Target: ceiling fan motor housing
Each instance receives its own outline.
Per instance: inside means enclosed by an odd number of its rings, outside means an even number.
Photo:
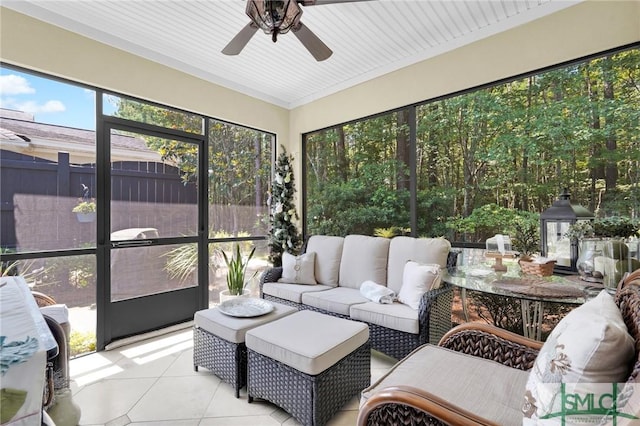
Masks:
[[[246,14],[266,33],[272,35],[272,41],[277,42],[277,35],[286,33],[297,26],[303,13],[296,0],[249,0],[247,3]]]

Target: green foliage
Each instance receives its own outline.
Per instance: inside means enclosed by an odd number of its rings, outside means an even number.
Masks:
[[[164,254],[168,259],[165,265],[164,270],[167,272],[171,279],[179,279],[180,283],[184,283],[190,279],[196,271],[198,263],[198,255],[197,244],[183,244],[171,250]],[[209,265],[210,269],[213,273],[215,271],[210,262]],[[209,250],[213,249],[214,244],[209,244]]]
[[[395,226],[386,228],[376,228],[373,233],[374,236],[386,238],[392,238],[396,236],[406,236],[410,235],[410,228],[402,228]]]
[[[528,212],[522,212],[519,216],[514,219],[513,226],[513,230],[510,234],[512,243],[512,248],[523,256],[528,257],[539,251],[540,247],[540,233],[539,216]]]
[[[96,206],[95,202],[91,201],[80,201],[72,210],[72,212],[77,213],[89,213],[96,212]]]
[[[451,232],[446,226],[448,218],[453,214],[453,201],[455,198],[455,190],[451,188],[434,188],[420,191],[417,196],[418,213],[417,224],[417,234],[424,237],[437,237],[446,236]]]
[[[198,264],[198,257],[197,244],[183,244],[164,254],[167,259],[164,269],[172,279],[178,279],[183,284],[193,277]],[[212,242],[208,244],[208,252],[211,258],[208,264],[211,275],[215,272],[221,262],[216,261],[217,258],[222,257],[220,253],[232,249],[232,242]],[[231,238],[234,236],[225,231],[219,230],[209,236],[210,239],[220,239]],[[252,244],[251,241],[243,241],[238,243],[243,250],[249,250]],[[247,237],[251,235],[246,232],[239,232],[235,237]]]
[[[259,131],[244,128],[226,123],[210,120],[208,140],[209,154],[209,191],[210,203],[221,205],[243,205],[266,206],[267,200],[269,183],[271,179],[272,159],[271,136]]]
[[[91,332],[86,332],[72,331],[69,338],[69,353],[70,357],[72,357],[90,352],[94,352],[96,349],[96,338],[95,333]]]
[[[230,295],[242,295],[245,285],[245,273],[249,262],[253,256],[256,248],[254,246],[245,260],[241,254],[240,245],[236,243],[234,246],[234,250],[230,259],[226,253],[227,252],[222,251],[222,255],[226,264],[228,269],[227,278],[227,285]]]
[[[0,260],[0,277],[15,276],[19,275],[18,267],[19,263],[18,261],[14,261]],[[16,250],[4,247],[0,247],[0,254],[4,254],[15,253]]]
[[[627,238],[633,236],[637,236],[640,229],[640,220],[632,220],[628,217],[612,216],[611,217],[599,218],[595,219],[593,224],[594,236],[599,237],[616,237]]]
[[[78,289],[95,286],[96,280],[96,266],[95,257],[90,255],[81,255],[79,256],[63,256],[46,259],[45,263],[46,267],[35,269],[38,280],[43,281],[48,285],[64,285],[68,284]],[[92,244],[86,243],[81,246],[87,248],[92,247]],[[31,267],[28,268],[33,271]]]
[[[389,173],[395,173],[394,160],[375,164],[363,164],[358,170],[358,174],[350,177],[346,181],[340,180],[325,184],[316,189],[308,196],[316,201],[309,204],[307,218],[310,234],[323,234],[344,236],[351,233],[367,235],[373,235],[375,229],[393,227],[406,228],[409,223],[408,207],[409,201],[409,191],[405,189],[397,189],[389,183]]]
[[[266,200],[267,188],[271,173],[271,136],[262,132],[210,119],[207,138],[209,181],[209,202],[213,204],[228,205],[248,205],[264,206]],[[196,134],[202,134],[203,130],[202,118],[196,115],[122,98],[113,98],[117,106],[116,116],[173,129],[179,129]],[[198,166],[198,146],[194,144],[163,138],[144,136],[145,142],[149,148],[158,152],[163,160],[177,167],[185,184],[196,182]]]
[[[462,218],[460,217],[451,219],[446,226],[455,231],[466,235],[468,240],[470,239],[477,242],[482,242],[496,234],[506,234],[510,235],[515,234],[517,227],[523,228],[524,227],[530,228],[536,216],[528,212],[524,212],[514,209],[505,208],[494,204],[488,204],[477,208],[467,217]]]
[[[640,229],[640,220],[633,220],[627,217],[615,216],[609,216],[611,217],[597,218],[592,222],[582,221],[571,225],[565,235],[565,237],[575,240],[583,238],[598,237],[602,238],[609,237],[627,238],[637,236]]]
[[[201,116],[124,98],[112,97],[109,99],[116,104],[117,108],[115,115],[123,118],[173,129],[178,129],[197,134],[201,134],[203,128]],[[163,160],[176,165],[180,169],[183,181],[188,182],[194,179],[197,168],[197,145],[163,138],[147,136],[145,140],[148,147],[158,152]]]
[[[308,216],[308,225],[311,234],[319,234],[344,236],[352,233],[373,236],[375,229],[393,227],[402,229],[407,228],[401,224],[408,224],[408,214],[405,201],[408,197],[408,191],[397,192],[384,187],[370,188],[362,186],[358,179],[347,182],[326,186],[321,193],[324,199],[323,203],[310,206]]]
[[[576,241],[585,238],[594,237],[594,231],[592,223],[589,221],[579,221],[569,226],[568,230],[563,236],[573,241]]]
[[[274,179],[271,187],[270,210],[269,239],[268,245],[269,249],[269,259],[274,266],[281,266],[282,262],[282,255],[285,251],[296,255],[302,243],[302,239],[295,223],[299,218],[294,203],[295,188],[292,164],[293,159],[282,146],[282,151],[276,162]]]
[[[640,144],[640,118],[637,112],[640,107],[640,49],[633,49],[451,97],[416,106],[416,150],[412,152],[406,136],[407,122],[402,110],[308,134],[306,140],[306,221],[311,233],[329,233],[343,235],[356,232],[370,234],[377,228],[408,226],[410,200],[406,178],[410,173],[416,176],[416,192],[417,234],[431,236],[447,235],[449,239],[479,242],[496,233],[514,233],[513,218],[516,211],[539,213],[551,205],[561,188],[569,187],[574,202],[607,215],[636,217],[640,207]],[[492,205],[484,212],[476,210],[485,205]],[[495,208],[506,209],[493,217]],[[534,227],[528,224],[530,238]]]

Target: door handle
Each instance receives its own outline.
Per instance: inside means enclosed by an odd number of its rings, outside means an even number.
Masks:
[[[132,240],[128,241],[119,241],[113,242],[111,243],[113,248],[119,248],[134,247],[147,246],[153,244],[153,240]]]

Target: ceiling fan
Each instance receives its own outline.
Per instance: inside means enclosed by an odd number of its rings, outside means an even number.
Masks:
[[[367,0],[247,0],[246,13],[251,20],[227,45],[221,52],[226,55],[238,55],[250,40],[258,29],[262,29],[267,34],[271,34],[273,43],[277,41],[278,35],[287,33],[291,30],[294,34],[317,61],[324,61],[334,53],[307,27],[300,20],[303,12],[300,6],[309,6],[360,1]]]

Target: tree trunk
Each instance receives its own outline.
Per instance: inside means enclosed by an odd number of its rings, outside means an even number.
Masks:
[[[337,159],[338,171],[339,175],[344,182],[348,181],[349,171],[349,162],[347,158],[346,151],[344,128],[340,126],[336,129],[337,131],[336,153]]]
[[[610,107],[606,109],[605,116],[605,145],[608,152],[605,162],[605,187],[608,192],[614,191],[617,186],[618,174],[617,163],[615,159],[615,153],[617,149],[617,143],[615,131],[613,107],[614,95],[614,82],[611,58],[612,57],[608,56],[602,59],[603,81],[604,85],[603,94],[605,104]]]
[[[591,128],[597,132],[601,128],[599,108],[597,107],[598,95],[595,81],[593,81],[590,75],[589,69],[587,66],[586,73],[586,79],[587,91],[589,98],[591,113]],[[598,162],[592,164],[590,172],[590,190],[591,194],[589,208],[591,211],[595,211],[596,207],[596,196],[597,190],[596,186],[597,180],[603,178],[605,173],[602,163]],[[601,144],[596,138],[593,142],[591,150],[591,158],[596,159],[601,158],[601,153],[602,149]]]
[[[261,138],[260,136],[254,136],[254,169],[256,173],[255,188],[255,209],[256,215],[260,215],[262,210],[263,205],[263,201],[262,178],[259,172],[261,168],[262,149]]]
[[[396,190],[409,190],[409,177],[405,170],[408,170],[410,162],[410,153],[408,127],[408,119],[409,111],[405,109],[398,112],[397,117],[396,155],[397,166],[396,173]]]

